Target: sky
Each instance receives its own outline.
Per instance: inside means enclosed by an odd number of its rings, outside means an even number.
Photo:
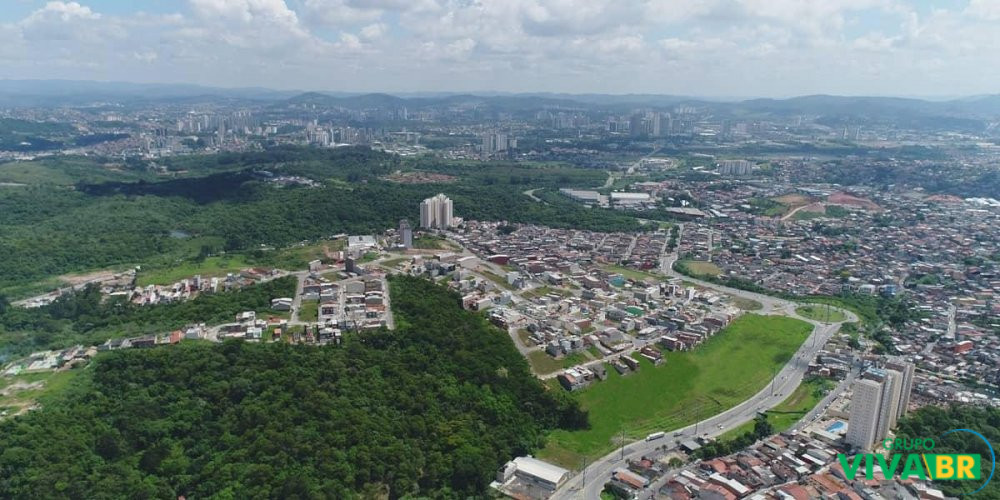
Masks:
[[[56,79],[198,84],[211,86],[363,92],[478,92],[644,93],[710,97],[783,97],[812,94],[921,96],[955,96],[1000,93],[1000,0],[84,0],[70,1],[0,0],[0,79]]]

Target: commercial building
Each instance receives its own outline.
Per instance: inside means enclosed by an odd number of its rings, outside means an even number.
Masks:
[[[452,226],[454,221],[452,200],[443,194],[439,194],[435,196],[424,200],[420,203],[420,225],[424,228],[447,228]]]
[[[497,482],[503,484],[515,477],[553,491],[559,488],[568,477],[569,471],[557,466],[534,458],[530,456],[516,458],[505,465],[498,473]]]

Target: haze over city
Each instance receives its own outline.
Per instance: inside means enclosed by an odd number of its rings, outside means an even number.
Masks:
[[[161,83],[191,83],[211,86],[364,92],[469,91],[668,94],[708,97],[784,97],[817,94],[949,97],[993,93],[1000,78],[1000,53],[982,48],[1000,46],[1000,3],[987,0],[765,0],[644,0],[640,1],[442,0],[155,0],[140,2],[108,0],[72,1],[8,0],[0,14],[0,78],[89,80]]]

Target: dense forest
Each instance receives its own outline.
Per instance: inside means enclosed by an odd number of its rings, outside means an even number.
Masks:
[[[478,315],[461,310],[458,295],[419,278],[395,277],[390,284],[399,329],[350,336],[342,346],[317,347],[231,342],[216,345],[192,344],[105,353],[59,400],[48,402],[44,408],[0,424],[0,497],[5,498],[250,498],[352,498],[389,497],[465,498],[482,495],[498,467],[508,459],[537,449],[549,429],[586,426],[586,415],[561,391],[546,391],[507,337]]]
[[[114,172],[95,164],[88,172],[78,161],[0,165],[0,180],[8,169],[18,169],[16,180],[28,181],[29,186],[0,188],[0,258],[0,293],[16,294],[40,280],[72,272],[190,258],[206,245],[218,250],[243,251],[267,246],[281,246],[340,233],[372,233],[396,226],[401,218],[416,219],[419,200],[443,191],[455,201],[455,215],[469,219],[496,220],[611,231],[642,229],[635,218],[611,210],[589,209],[557,195],[537,203],[521,193],[527,189],[544,188],[551,192],[564,185],[585,186],[603,183],[605,172],[561,166],[496,164],[477,166],[421,160],[407,166],[391,155],[356,147],[327,150],[284,147],[257,153],[227,154],[174,158],[163,165],[171,174],[159,180],[142,170],[143,165],[127,165],[120,173],[122,181],[111,180]],[[385,181],[380,178],[396,170],[418,168],[457,176],[456,182],[439,184],[408,184]],[[279,187],[266,181],[268,174],[301,175],[324,183],[321,187]],[[63,184],[51,184],[53,177]]]
[[[929,406],[912,413],[899,422],[896,432],[896,438],[923,439],[933,439],[935,444],[932,453],[940,454],[973,453],[981,455],[981,475],[984,481],[934,481],[932,486],[941,489],[950,497],[955,497],[970,493],[980,487],[993,472],[990,447],[979,438],[971,434],[959,432],[942,437],[945,432],[957,429],[970,429],[981,434],[993,444],[1000,443],[1000,410],[993,408],[984,408],[956,405],[944,408]],[[984,489],[974,494],[974,498],[993,499],[1000,499],[1000,484],[995,476]]]
[[[92,345],[113,338],[165,332],[195,322],[204,322],[210,325],[233,321],[237,313],[248,310],[267,312],[273,298],[294,296],[296,281],[295,277],[285,277],[231,292],[202,294],[188,301],[152,306],[138,306],[120,299],[105,300],[97,286],[90,286],[78,292],[64,294],[50,305],[33,309],[4,307],[6,300],[0,295],[0,365],[11,356],[24,354],[41,349],[65,347],[78,343]]]

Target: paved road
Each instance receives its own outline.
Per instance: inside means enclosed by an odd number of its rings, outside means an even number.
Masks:
[[[553,495],[552,499],[575,499],[598,500],[604,484],[609,480],[614,470],[624,467],[627,459],[636,459],[661,447],[674,448],[682,441],[702,436],[713,438],[753,419],[757,413],[777,406],[798,387],[804,376],[809,363],[839,329],[841,323],[823,323],[798,316],[794,311],[799,304],[769,296],[722,286],[681,275],[672,269],[672,264],[678,257],[674,254],[664,254],[661,263],[661,271],[669,276],[678,277],[716,291],[760,302],[767,314],[785,314],[811,323],[814,329],[790,361],[777,373],[770,383],[756,394],[742,403],[721,413],[681,429],[673,431],[665,437],[652,441],[639,441],[628,444],[624,450],[624,461],[622,450],[617,449],[586,467],[584,471],[572,477]],[[640,498],[649,498],[655,493],[655,488],[648,488]],[[844,311],[848,321],[857,321],[857,317],[849,311]]]
[[[757,413],[778,405],[798,387],[810,362],[831,336],[839,330],[839,324],[823,324],[815,322],[813,331],[797,352],[768,385],[746,401],[724,412],[674,432],[667,437],[652,441],[637,441],[626,446],[625,459],[638,458],[662,446],[675,447],[682,441],[700,436],[715,437],[754,418]],[[625,461],[621,460],[621,450],[617,449],[586,468],[585,472],[572,477],[552,498],[557,499],[599,499],[601,490],[615,469],[625,466]],[[587,479],[585,489],[583,483],[584,473]]]

